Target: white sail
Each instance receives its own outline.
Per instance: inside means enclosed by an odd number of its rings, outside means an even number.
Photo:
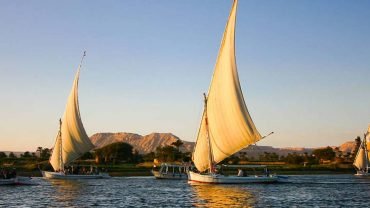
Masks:
[[[78,85],[80,70],[81,65],[80,65],[74,80],[71,92],[70,93],[62,120],[61,130],[62,160],[63,165],[67,165],[75,160],[87,152],[94,148],[94,147],[85,131],[81,120],[79,108],[78,97]],[[58,159],[59,157],[60,151],[55,151],[56,148],[54,147],[50,162],[55,170],[59,169],[59,163]]]
[[[358,151],[355,159],[353,165],[359,170],[364,170],[366,169],[368,165],[367,152],[365,148],[363,143],[362,142],[361,145]]]
[[[55,144],[53,148],[53,152],[50,158],[50,162],[52,166],[55,171],[59,171],[63,169],[63,164],[61,160],[61,145],[60,131],[59,131],[56,138]]]
[[[210,168],[210,160],[217,163],[230,156],[240,150],[260,140],[261,136],[257,130],[252,120],[245,103],[239,81],[235,56],[235,29],[237,5],[238,1],[235,0],[233,4],[227,24],[224,33],[213,76],[209,91],[206,109],[202,118],[195,148],[193,154],[193,160],[195,165],[199,171],[204,171]],[[206,123],[205,114],[208,118],[208,129]],[[212,158],[208,155],[210,150]],[[208,143],[208,136],[210,140]],[[209,142],[211,146],[209,149]]]

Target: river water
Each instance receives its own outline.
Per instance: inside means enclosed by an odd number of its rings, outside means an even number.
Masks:
[[[306,175],[304,176],[289,176],[290,183],[264,184],[226,185],[200,185],[188,184],[187,181],[157,180],[152,177],[114,177],[110,179],[65,181],[55,180],[50,181],[39,178],[32,179],[39,185],[29,186],[0,186],[0,207],[126,207],[370,207],[370,178],[357,178],[351,175]]]

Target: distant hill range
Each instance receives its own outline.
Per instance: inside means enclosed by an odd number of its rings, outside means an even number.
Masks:
[[[152,133],[148,135],[142,136],[137,134],[120,132],[121,133],[98,133],[91,136],[90,138],[93,144],[98,148],[100,148],[113,143],[118,142],[125,142],[131,144],[139,153],[144,154],[152,152],[156,152],[155,151],[157,147],[162,146],[170,145],[180,139],[178,137],[170,133]],[[181,140],[184,144],[179,148],[183,152],[191,152],[195,143]]]
[[[170,145],[174,142],[181,139],[171,133],[153,133],[144,136],[133,133],[127,133],[121,132],[119,133],[97,133],[91,136],[90,138],[93,144],[98,148],[117,142],[125,142],[131,144],[139,153],[144,154],[154,152],[158,146],[163,146]],[[244,152],[249,156],[257,157],[265,152],[274,153],[285,156],[289,153],[295,153],[302,154],[306,152],[309,154],[316,148],[302,148],[296,147],[276,148],[269,146],[260,146],[252,145],[240,151],[240,152]],[[345,143],[344,143],[337,148],[344,153],[353,151],[355,147],[355,141],[350,141]],[[190,142],[181,140],[184,144],[180,149],[181,151],[186,152],[192,152],[195,142]],[[334,148],[337,146],[331,146]]]
[[[265,152],[274,153],[275,153],[281,156],[283,155],[285,156],[291,153],[291,154],[295,152],[295,153],[300,154],[306,153],[311,154],[314,149],[317,149],[321,147],[313,148],[293,147],[277,148],[269,146],[264,146],[252,145],[248,147],[240,151],[240,152],[244,152],[249,156],[251,156],[256,157]],[[338,147],[340,152],[341,150],[343,154],[344,154],[348,152],[353,152],[355,148],[355,142],[353,141],[349,141],[344,143],[339,146],[331,146],[333,149],[337,147]],[[322,147],[322,148],[326,148],[324,147]]]

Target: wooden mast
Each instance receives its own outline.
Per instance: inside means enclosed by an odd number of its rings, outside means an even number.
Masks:
[[[60,148],[60,170],[58,171],[62,172],[64,171],[64,167],[62,153],[63,149],[62,144],[63,146],[62,141],[62,134],[61,130],[62,122],[61,117],[59,120],[59,132]]]
[[[209,173],[213,173],[214,172],[213,168],[214,162],[213,158],[212,147],[210,137],[208,125],[207,107],[207,97],[205,93],[204,94],[204,102],[205,118],[205,125],[207,134],[206,138],[207,137],[209,149]]]

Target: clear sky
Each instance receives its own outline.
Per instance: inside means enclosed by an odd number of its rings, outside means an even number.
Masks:
[[[132,132],[144,135],[153,132],[171,132],[185,140],[194,142],[202,111],[202,93],[208,90],[222,35],[232,2],[228,0],[208,0],[96,1],[38,1],[2,0],[0,4],[0,150],[33,151],[38,146],[49,147],[53,145],[58,127],[58,119],[62,114],[83,49],[88,51],[80,78],[80,109],[85,128],[89,135],[99,132]],[[315,147],[340,144],[364,133],[370,120],[370,0],[349,1],[345,0],[330,1],[308,0],[240,0],[237,17],[236,40],[237,61],[240,79],[247,105],[257,127],[263,135],[271,131],[277,132],[258,144],[280,147],[295,146]]]

